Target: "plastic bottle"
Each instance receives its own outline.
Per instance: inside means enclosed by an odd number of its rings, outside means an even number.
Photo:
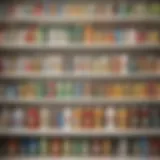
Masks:
[[[118,144],[117,153],[119,157],[123,157],[127,156],[127,154],[128,144],[126,139],[121,139]]]
[[[99,140],[92,140],[91,151],[92,151],[92,155],[95,156],[100,156],[102,152],[102,142]]]
[[[49,127],[50,117],[50,110],[48,108],[44,107],[40,109],[40,124],[42,129],[45,129]]]
[[[114,129],[115,127],[115,121],[116,111],[114,107],[115,106],[108,106],[105,110],[105,129]]]
[[[103,145],[103,152],[104,156],[111,156],[112,154],[112,144],[111,140],[105,140],[101,143],[103,143],[102,147]]]
[[[2,108],[0,112],[0,128],[8,128],[10,125],[11,121],[10,116],[11,118],[11,114],[10,111],[4,108]]]
[[[67,139],[65,139],[64,142],[63,146],[63,150],[64,156],[71,156],[71,140]]]
[[[34,108],[29,108],[31,109],[28,109],[26,118],[28,119],[26,119],[27,123],[27,128],[32,129],[37,129],[38,128],[40,123],[40,119],[38,110]]]
[[[92,27],[93,26],[87,25],[84,30],[84,42],[88,44],[91,44],[93,41],[93,37],[94,31]]]
[[[37,156],[39,153],[39,146],[40,148],[39,143],[39,139],[35,138],[30,138],[28,144],[28,154],[31,156]]]
[[[64,120],[64,128],[63,129],[67,131],[71,130],[72,126],[72,111],[70,107],[65,108],[67,107],[65,107],[63,112]]]
[[[62,141],[59,139],[54,139],[53,141],[52,139],[51,147],[52,155],[58,157],[56,156],[60,156],[62,153]]]
[[[99,107],[96,107],[94,113],[95,129],[96,128],[102,128],[104,124],[104,109]]]
[[[11,127],[16,128],[23,128],[24,126],[24,118],[25,114],[24,116],[24,110],[20,108],[15,108],[12,113],[12,124],[13,126]]]
[[[49,148],[48,142],[46,138],[41,138],[40,141],[40,154],[43,156],[47,156],[49,150],[47,149],[49,149],[48,146]]]
[[[89,154],[90,147],[89,142],[88,140],[84,140],[80,143],[82,143],[82,155],[84,156],[88,156]]]

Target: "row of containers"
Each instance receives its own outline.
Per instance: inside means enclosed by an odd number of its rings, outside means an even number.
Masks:
[[[40,16],[44,15],[53,16],[93,16],[100,15],[109,17],[110,16],[141,16],[156,15],[156,16],[160,15],[160,4],[158,0],[151,1],[143,0],[134,2],[128,1],[106,1],[108,2],[100,1],[96,2],[96,1],[91,2],[81,1],[82,2],[76,1],[60,1],[42,0],[37,0],[33,2],[31,1],[15,1],[13,0],[9,3],[5,2],[1,3],[0,7],[1,13],[0,11],[0,16],[21,16]]]
[[[129,45],[150,44],[154,44],[156,45],[160,43],[160,34],[159,29],[154,28],[142,29],[145,27],[139,27],[138,29],[134,27],[131,26],[126,28],[118,28],[112,29],[114,28],[100,27],[96,27],[92,25],[69,25],[65,26],[57,25],[44,26],[34,25],[28,25],[20,27],[13,27],[15,26],[8,27],[5,25],[0,27],[0,43],[1,45],[6,44],[23,45],[27,45],[31,44],[35,45],[40,44],[48,45],[67,44],[77,43],[88,44],[104,44]]]
[[[1,56],[0,59],[0,72],[5,73],[29,73],[33,72],[44,73],[60,73],[71,72],[79,74],[92,74],[96,73],[107,74],[120,74],[141,73],[160,73],[160,56],[158,55],[129,55],[125,54],[97,55],[99,56],[91,55],[79,55],[71,57],[72,56],[57,55],[47,54],[43,55],[37,54],[33,54],[35,55],[28,55],[6,56]]]
[[[0,96],[1,98],[12,99],[19,99],[17,98],[26,99],[47,99],[78,98],[87,99],[98,98],[96,99],[101,98],[106,100],[110,98],[136,98],[138,99],[143,98],[158,99],[160,96],[160,85],[159,81],[125,81],[118,81],[120,82],[112,81],[113,82],[105,81],[89,81],[85,82],[75,81],[51,81],[53,80],[47,81],[33,81],[25,80],[27,81],[17,82],[1,82],[0,87]]]
[[[125,156],[132,156],[147,157],[160,156],[160,139],[158,138],[148,138],[144,137],[138,138],[123,139],[103,138],[82,138],[84,139],[78,138],[71,138],[73,139],[67,138],[46,138],[42,137],[40,138],[12,138],[7,139],[4,138],[0,140],[1,141],[0,146],[0,152],[2,156],[13,156],[11,157],[18,156],[33,157],[37,156],[37,158],[40,156],[55,156],[53,157],[66,156],[70,157],[73,156],[88,156],[94,157],[96,156],[100,157],[119,156],[123,158]]]
[[[146,106],[148,105],[140,106],[135,105],[131,106],[118,106],[120,107],[110,106],[104,107],[100,106],[94,107],[85,106],[81,107],[78,106],[74,107],[69,107],[67,106],[63,108],[55,107],[26,107],[17,107],[11,108],[4,106],[0,109],[0,129],[27,129],[32,130],[39,129],[48,129],[55,130],[53,129],[71,130],[69,131],[80,129],[87,129],[91,130],[94,129],[99,130],[106,131],[110,129],[120,129],[124,130],[131,129],[160,129],[160,110],[158,106]]]

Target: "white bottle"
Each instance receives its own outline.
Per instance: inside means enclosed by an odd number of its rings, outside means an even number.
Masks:
[[[117,153],[119,157],[123,157],[127,156],[127,154],[128,144],[126,139],[121,139],[123,140],[120,140],[118,145],[117,152]]]
[[[63,111],[64,119],[64,130],[68,131],[71,130],[71,126],[72,122],[71,124],[72,111],[71,108],[67,107],[68,108],[64,108],[64,113]]]
[[[24,126],[24,111],[20,108],[15,108],[13,111],[12,115],[12,119],[13,127],[16,128],[23,128]]]
[[[114,129],[115,127],[115,113],[116,115],[115,107],[114,106],[110,106],[106,108],[105,111],[105,129]]]
[[[49,127],[49,120],[50,118],[49,113],[50,113],[48,108],[43,107],[43,108],[40,109],[40,119],[41,129],[45,129]]]

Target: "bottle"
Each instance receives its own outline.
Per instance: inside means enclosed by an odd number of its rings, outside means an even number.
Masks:
[[[148,157],[149,151],[149,144],[147,139],[145,138],[141,138],[139,143],[141,151],[141,156],[144,157]]]
[[[48,146],[49,148],[48,143],[48,142],[46,138],[41,138],[40,141],[40,154],[43,156],[47,156],[48,152]]]
[[[88,25],[87,25],[84,30],[84,42],[87,44],[91,44],[93,41],[94,30],[92,26]]]
[[[139,126],[139,112],[137,106],[132,106],[129,110],[129,127],[132,128],[138,128]]]
[[[8,141],[8,148],[7,146],[8,150],[8,155],[11,156],[16,156],[18,153],[18,141],[16,139],[12,139]]]
[[[26,118],[27,124],[27,128],[32,129],[37,129],[39,127],[40,119],[38,110],[34,108],[29,108],[27,112]]]
[[[56,157],[61,155],[62,153],[62,141],[59,139],[54,139],[53,141],[52,139],[51,146],[51,151],[53,156],[57,156]]]
[[[11,121],[10,116],[11,118],[11,114],[9,110],[5,108],[2,108],[0,111],[0,128],[9,128]]]
[[[111,140],[103,140],[102,144],[103,143],[102,147],[103,145],[103,155],[106,156],[111,156],[112,154],[112,144]]]
[[[158,108],[152,107],[154,108],[150,109],[150,127],[153,128],[159,128],[160,124],[160,110]]]
[[[49,82],[48,82],[46,87],[47,89],[46,88],[47,92],[46,90],[47,93],[46,94],[47,98],[51,98],[55,97],[55,83],[51,81]]]
[[[84,156],[88,156],[89,154],[90,145],[88,140],[83,140],[81,141],[82,145],[82,155]]]
[[[128,112],[127,108],[121,107],[122,108],[118,108],[117,111],[117,127],[122,129],[126,129],[128,125],[127,126],[128,122]]]
[[[30,138],[28,144],[28,154],[31,156],[37,156],[39,152],[39,146],[40,148],[39,143],[39,139],[35,138]]]
[[[73,155],[76,155],[77,156],[82,154],[82,144],[81,140],[73,140],[72,143],[72,151]]]
[[[126,139],[121,139],[118,144],[117,153],[119,157],[126,157],[127,155],[128,144]]]
[[[83,115],[82,120],[82,124],[83,128],[90,129],[88,128],[93,128],[94,126],[94,122],[95,124],[94,120],[94,116],[93,109],[89,107],[87,107],[87,109],[86,107],[84,111],[83,109],[83,113],[82,117]]]
[[[64,119],[64,114],[62,110],[60,110],[56,112],[56,119],[57,127],[61,129],[65,128],[64,127],[65,122]]]
[[[104,109],[99,107],[96,107],[94,113],[94,115],[95,119],[94,117],[95,124],[95,128],[98,128],[96,129],[101,128],[102,128],[104,124]]]
[[[143,106],[145,107],[141,108],[140,115],[141,113],[141,116],[140,119],[141,117],[140,122],[140,127],[143,128],[148,128],[149,126],[149,111],[147,106]]]
[[[72,126],[71,127],[72,123],[72,113],[71,108],[67,107],[67,109],[65,106],[64,110],[64,114],[63,112],[64,116],[64,129],[68,131],[71,130]]]
[[[101,140],[92,140],[91,147],[92,155],[95,156],[100,156],[102,152],[102,144]]]
[[[24,139],[20,140],[20,148],[19,146],[20,150],[20,155],[23,156],[28,156],[29,150],[29,140],[26,138],[22,138]]]
[[[64,156],[71,156],[71,152],[72,154],[71,149],[71,140],[67,139],[65,139],[64,142],[63,146],[63,150]]]
[[[48,108],[44,107],[40,109],[40,124],[42,129],[45,129],[49,127],[50,117],[50,110]]]
[[[76,107],[78,108],[73,109],[72,115],[73,113],[73,118],[72,125],[74,129],[80,129],[82,126],[82,113],[83,115],[82,108],[80,107]]]
[[[116,111],[114,107],[115,106],[110,106],[106,108],[105,111],[105,127],[106,131],[108,129],[114,129],[115,127],[115,121]]]
[[[19,108],[15,108],[12,113],[12,124],[13,126],[11,127],[16,128],[23,128],[24,126],[24,113],[23,109]]]

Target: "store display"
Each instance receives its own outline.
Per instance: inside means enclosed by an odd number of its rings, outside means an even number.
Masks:
[[[159,54],[160,36],[159,24],[160,8],[160,2],[156,0],[149,1],[145,0],[136,1],[122,0],[105,1],[101,0],[93,1],[67,1],[37,0],[33,1],[29,0],[13,0],[0,2],[0,93],[0,159],[14,159],[18,160],[23,159],[62,159],[73,158],[88,159],[126,159],[159,159],[160,155],[160,139],[159,135],[160,125],[160,110],[159,106],[160,96],[160,58]]]
[[[96,156],[100,157],[105,155],[106,156],[124,156],[122,157],[133,155],[144,157],[156,155],[157,156],[159,156],[159,148],[157,148],[159,145],[159,139],[157,138],[146,138],[146,137],[130,139],[111,139],[111,140],[106,138],[96,139],[98,138],[92,139],[66,139],[48,138],[44,139],[43,137],[41,138],[25,138],[13,139],[9,139],[5,141],[6,145],[2,144],[7,147],[6,150],[7,154],[14,157],[15,156],[19,155],[28,157],[29,156],[41,156],[48,155],[56,157],[63,156]],[[130,146],[130,150],[128,150],[128,146]],[[23,149],[20,147],[23,146]],[[40,146],[38,145],[41,144]]]
[[[13,60],[8,56],[4,56],[0,57],[0,60],[1,68],[0,72],[5,74],[10,73],[16,73],[20,74],[27,73],[35,73],[48,74],[52,73],[57,74],[61,74],[65,73],[72,72],[76,74],[112,74],[124,74],[128,75],[134,73],[160,73],[159,57],[150,54],[148,55],[143,56],[135,55],[128,55],[125,53],[126,54],[122,54],[118,55],[118,54],[98,56],[83,56],[85,55],[71,57],[70,56],[72,65],[71,63],[72,68],[70,67],[66,67],[64,68],[65,59],[66,58],[59,55],[42,56],[41,58],[29,56],[28,57],[22,56],[20,56],[14,57],[14,65],[11,65]],[[51,88],[54,87],[54,84],[48,83]],[[55,94],[51,92],[49,95]]]
[[[123,130],[132,129],[144,129],[151,128],[156,129],[160,128],[160,111],[158,107],[154,106],[128,106],[123,107],[109,106],[103,107],[99,106],[85,107],[80,107],[76,106],[75,108],[66,107],[60,109],[52,110],[46,106],[38,109],[34,108],[30,108],[26,110],[21,108],[16,108],[12,110],[7,109],[3,108],[1,112],[0,122],[0,128],[8,128],[10,127],[16,129],[22,129],[26,128],[30,130],[41,129],[47,130],[48,129],[61,129],[65,131],[69,131],[83,129],[92,130],[94,129],[99,130],[103,129],[106,131],[113,129],[119,129]]]

